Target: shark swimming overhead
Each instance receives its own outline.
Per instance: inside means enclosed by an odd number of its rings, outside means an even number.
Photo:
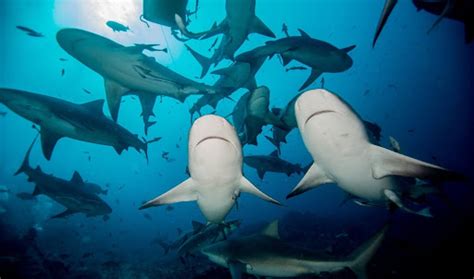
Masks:
[[[298,99],[295,104],[295,110],[298,127],[306,147],[314,159],[313,164],[303,178],[288,196],[289,198],[326,183],[335,183],[345,191],[354,196],[362,199],[371,204],[394,205],[408,212],[426,216],[431,216],[427,207],[417,211],[410,209],[401,198],[403,189],[399,177],[414,177],[422,179],[462,179],[460,175],[443,168],[405,156],[370,143],[363,123],[357,114],[338,96],[324,89],[306,91]]]
[[[211,66],[216,65],[223,59],[227,59],[234,60],[234,55],[247,38],[250,33],[258,33],[265,36],[275,38],[274,33],[256,16],[255,11],[256,0],[226,0],[226,18],[219,24],[212,27],[209,31],[197,33],[193,33],[187,30],[182,18],[176,14],[176,21],[178,26],[183,34],[191,38],[209,38],[219,34],[224,34],[219,45],[211,58],[207,58],[201,55],[198,56],[193,54],[202,67],[201,78],[205,76]]]
[[[205,255],[213,262],[217,264],[228,268],[231,274],[232,279],[240,279],[243,273],[259,276],[278,277],[293,277],[307,275],[321,275],[325,273],[337,272],[349,267],[359,279],[367,279],[366,269],[367,265],[377,251],[383,240],[388,227],[385,227],[373,237],[368,240],[357,249],[347,258],[338,260],[332,259],[325,259],[322,255],[314,253],[310,251],[292,246],[280,240],[280,236],[278,230],[278,221],[275,221],[269,225],[260,233],[245,237],[223,241],[204,248],[201,252]]]
[[[311,73],[309,77],[299,89],[300,91],[306,88],[310,85],[323,73],[336,73],[346,71],[352,66],[353,62],[348,53],[355,48],[355,45],[339,49],[329,43],[312,38],[303,30],[299,29],[300,36],[294,36],[266,42],[264,46],[261,46],[240,55],[235,59],[238,61],[247,60],[249,56],[254,57],[266,57],[278,54],[282,57],[283,66],[288,65],[293,59],[311,68]]]
[[[244,163],[249,166],[256,169],[258,175],[260,179],[263,179],[266,172],[271,172],[284,173],[288,176],[294,173],[300,174],[305,172],[305,169],[298,164],[294,164],[289,162],[282,159],[278,156],[278,151],[276,150],[266,156],[264,155],[250,155],[244,157]]]
[[[32,195],[35,196],[43,194],[49,197],[55,201],[66,207],[65,211],[50,218],[63,218],[76,213],[84,213],[86,217],[105,216],[111,213],[112,209],[101,199],[96,194],[92,194],[88,184],[84,182],[78,172],[75,172],[71,180],[66,180],[44,173],[39,166],[33,169],[29,164],[29,156],[36,140],[36,138],[30,146],[25,156],[23,163],[19,169],[15,174],[25,173],[28,177],[28,181],[35,183],[35,188]]]
[[[126,47],[99,35],[84,30],[68,28],[58,31],[56,38],[60,46],[73,57],[94,71],[103,76],[104,80],[108,106],[113,120],[117,121],[122,96],[134,94],[139,97],[142,108],[142,114],[145,126],[145,133],[154,122],[150,122],[149,118],[154,115],[153,109],[157,96],[167,96],[183,102],[190,94],[216,94],[216,88],[193,81],[177,73],[158,63],[154,58],[146,56],[142,53],[144,49],[148,49],[149,45],[137,45]]]
[[[140,209],[172,203],[190,201],[196,201],[201,211],[209,222],[216,223],[222,222],[236,202],[241,192],[251,193],[269,202],[280,205],[280,203],[262,192],[242,175],[242,148],[234,128],[223,117],[212,115],[207,115],[197,119],[193,124],[189,133],[188,150],[188,160],[189,172],[191,177],[167,192],[141,206]]]
[[[67,137],[82,141],[111,146],[116,150],[118,154],[130,147],[134,148],[138,151],[143,151],[147,157],[147,146],[148,142],[144,142],[124,128],[106,117],[103,113],[103,100],[98,100],[82,104],[76,104],[48,96],[14,89],[0,88],[0,103],[4,104],[14,112],[40,126],[41,142],[43,153],[46,159],[50,160],[52,153],[57,142],[60,138]]]

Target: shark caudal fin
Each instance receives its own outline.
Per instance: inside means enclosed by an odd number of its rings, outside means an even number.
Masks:
[[[242,176],[240,183],[240,191],[249,193],[254,195],[268,202],[276,204],[276,205],[283,205],[278,201],[269,196],[261,191],[254,185],[248,180],[244,177]]]
[[[149,201],[144,204],[139,208],[140,210],[151,207],[180,202],[192,201],[197,200],[197,193],[195,189],[196,185],[192,178],[188,178],[188,179],[184,181],[178,185],[167,192],[150,201]]]
[[[29,157],[32,149],[39,135],[40,134],[37,134],[32,142],[29,147],[26,153],[23,161],[20,167],[15,173],[14,175],[19,175],[17,174],[23,173],[32,168],[30,167],[29,162]]]
[[[202,69],[201,75],[200,78],[203,78],[207,73],[213,62],[214,61],[210,58],[208,58],[200,54],[188,46],[186,45],[184,46],[190,51],[192,55],[198,62],[201,65]]]
[[[358,279],[367,279],[367,265],[377,251],[381,244],[384,238],[386,232],[389,226],[385,225],[379,232],[368,240],[352,253],[350,260],[347,265],[356,275]]]

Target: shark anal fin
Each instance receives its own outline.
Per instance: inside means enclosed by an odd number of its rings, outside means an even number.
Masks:
[[[78,184],[84,184],[84,182],[81,176],[80,175],[77,171],[75,171],[70,181]]]
[[[316,163],[313,163],[306,173],[302,179],[292,191],[288,194],[287,198],[290,198],[294,196],[298,195],[323,184],[335,182],[330,178],[328,177],[324,170],[319,167]]]
[[[195,182],[191,179],[193,178],[189,178],[170,190],[156,198],[146,203],[139,208],[142,209],[150,207],[179,202],[193,201],[197,199],[198,195],[195,188]]]
[[[317,69],[313,68],[310,75],[304,83],[299,89],[299,91],[303,90],[313,83],[322,73],[322,72]]]
[[[52,153],[57,142],[62,136],[56,133],[46,129],[42,128],[40,134],[41,134],[41,138],[42,150],[44,155],[47,160],[50,160],[51,158]]]
[[[65,211],[51,217],[49,218],[51,219],[60,218],[64,218],[70,215],[77,213],[78,212],[68,209],[65,210]]]
[[[246,265],[243,263],[239,261],[235,260],[231,260],[227,262],[228,267],[231,274],[231,278],[234,279],[241,279],[242,275],[242,274],[246,269]]]
[[[261,191],[254,185],[248,180],[244,177],[242,175],[242,177],[240,181],[240,191],[249,193],[255,195],[260,198],[266,201],[279,205],[281,205],[281,203],[274,199],[269,196]]]
[[[393,175],[397,176],[412,177],[423,179],[463,179],[462,175],[456,173],[435,165],[424,162],[389,150],[375,145],[370,145],[372,170],[372,174],[375,179],[380,179],[384,177]]]
[[[129,92],[130,90],[124,87],[116,82],[111,80],[106,79],[104,80],[105,88],[106,92],[107,102],[111,116],[114,121],[117,121],[122,96],[123,96]]]
[[[276,38],[275,34],[272,32],[270,28],[265,25],[261,19],[256,16],[255,15],[251,28],[250,33],[257,33],[268,37],[275,38]]]

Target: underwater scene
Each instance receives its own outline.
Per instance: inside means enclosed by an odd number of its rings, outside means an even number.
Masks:
[[[233,278],[474,278],[474,192],[472,182],[474,170],[474,66],[474,0],[101,0],[1,0],[0,5],[0,273],[0,279],[31,278]]]

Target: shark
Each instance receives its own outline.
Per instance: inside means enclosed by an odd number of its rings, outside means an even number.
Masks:
[[[31,167],[29,163],[29,157],[35,142],[38,136],[36,136],[26,153],[23,163],[15,174],[25,173],[28,177],[28,181],[36,184],[32,196],[45,195],[67,208],[66,210],[50,218],[62,218],[79,213],[84,213],[86,217],[103,216],[107,218],[112,211],[109,205],[95,194],[91,193],[87,188],[88,186],[81,177],[78,172],[75,172],[70,180],[65,180],[43,172],[39,166],[35,168]]]
[[[165,255],[169,253],[171,249],[172,250],[176,250],[180,248],[184,243],[194,235],[197,234],[206,228],[206,224],[201,223],[197,221],[192,221],[192,230],[183,234],[183,235],[173,242],[171,243],[167,243],[164,241],[160,239],[155,240],[154,242],[156,242],[161,246],[164,251]]]
[[[67,28],[57,32],[56,38],[59,44],[65,51],[92,70],[103,76],[107,102],[112,119],[117,122],[122,96],[134,94],[139,97],[142,108],[142,114],[146,134],[149,127],[157,122],[149,121],[150,116],[154,116],[153,109],[157,96],[167,96],[182,102],[191,94],[213,94],[217,92],[216,88],[191,80],[158,63],[154,58],[144,55],[143,51],[150,48],[144,44],[126,47],[111,40],[94,33],[79,29]]]
[[[240,279],[243,273],[251,274],[258,277],[262,276],[275,277],[293,277],[307,275],[320,275],[340,271],[346,268],[350,268],[359,279],[363,279],[367,278],[366,267],[368,263],[377,251],[383,240],[386,232],[389,228],[385,227],[364,243],[351,254],[347,257],[339,260],[333,259],[329,259],[311,251],[292,246],[281,240],[278,230],[278,221],[274,221],[259,233],[241,238],[231,239],[214,244],[203,249],[200,251],[211,261],[217,264],[228,268],[233,279]]]
[[[250,193],[268,202],[280,205],[279,202],[261,191],[242,175],[242,148],[234,127],[224,118],[213,114],[200,117],[193,124],[189,132],[188,149],[188,169],[191,177],[160,196],[143,204],[140,209],[179,202],[196,201],[201,211],[209,223],[221,223],[236,202],[241,192]]]
[[[234,60],[234,55],[251,33],[257,33],[268,37],[275,38],[275,34],[265,25],[261,19],[256,16],[255,11],[256,0],[226,0],[225,8],[226,10],[226,18],[218,25],[215,24],[209,31],[196,33],[190,32],[187,28],[184,21],[179,15],[175,15],[176,22],[181,32],[186,36],[192,38],[209,38],[219,34],[223,34],[221,42],[210,59],[201,55],[197,56],[193,54],[202,67],[201,78],[205,76],[212,64],[217,65],[221,60],[226,59]]]
[[[239,228],[241,221],[239,220],[230,221],[217,224],[211,223],[205,226],[203,229],[189,237],[178,249],[178,255],[182,255],[191,254],[199,251],[207,246],[211,245],[220,241],[226,240],[233,232]]]
[[[326,42],[312,38],[305,31],[298,29],[300,36],[293,36],[287,37],[273,41],[266,42],[264,46],[261,46],[247,52],[241,54],[235,59],[239,61],[242,59],[246,60],[250,57],[270,57],[276,54],[280,54],[284,66],[288,65],[293,59],[311,68],[311,74],[299,89],[300,92],[313,83],[322,73],[334,73],[343,72],[351,68],[353,63],[352,58],[347,54],[357,46],[354,45],[340,49]]]
[[[269,104],[270,92],[267,86],[261,86],[251,91],[245,93],[239,100],[234,108],[232,115],[233,122],[241,141],[242,145],[249,144],[257,145],[257,137],[262,131],[262,127],[266,125],[273,125],[285,129],[284,123],[271,111],[269,109]]]
[[[147,147],[150,142],[159,140],[159,138],[149,141],[142,141],[138,137],[108,118],[103,113],[104,100],[97,100],[81,104],[77,104],[45,95],[14,89],[0,88],[0,101],[15,113],[40,126],[41,143],[43,154],[46,159],[50,160],[56,143],[62,138],[65,137],[87,142],[110,146],[114,148],[119,155],[130,147],[139,151],[143,151],[148,158]]]
[[[440,180],[453,179],[463,179],[462,175],[438,166],[409,157],[370,143],[363,122],[354,110],[337,95],[324,89],[306,91],[298,98],[295,104],[295,112],[299,130],[302,136],[304,144],[314,160],[311,166],[303,178],[286,198],[290,198],[324,184],[335,183],[346,192],[371,204],[378,204],[384,206],[394,206],[408,212],[427,217],[432,216],[428,208],[414,210],[408,207],[401,197],[403,190],[403,186],[400,182],[400,177]]]
[[[266,172],[284,173],[288,176],[290,176],[294,173],[300,174],[305,172],[305,168],[298,164],[294,164],[282,159],[278,155],[278,150],[276,150],[267,155],[250,155],[244,157],[244,163],[249,166],[256,169],[258,175],[260,179],[263,179]]]

